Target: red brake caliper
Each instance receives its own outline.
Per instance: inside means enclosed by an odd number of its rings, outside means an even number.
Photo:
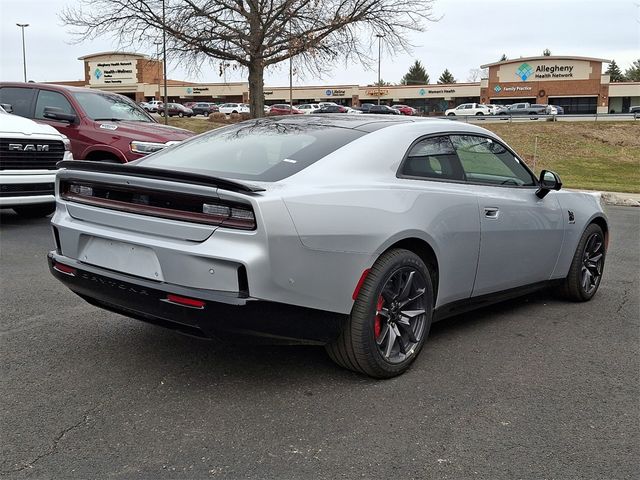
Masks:
[[[374,338],[376,339],[380,336],[382,328],[381,329],[382,324],[382,320],[380,315],[376,315],[374,321]],[[376,311],[380,311],[382,309],[384,302],[383,296],[379,296],[376,306]]]

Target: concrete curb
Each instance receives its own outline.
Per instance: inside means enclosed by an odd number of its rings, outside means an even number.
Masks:
[[[640,195],[636,194],[613,192],[600,192],[603,203],[607,205],[624,206],[640,207]]]

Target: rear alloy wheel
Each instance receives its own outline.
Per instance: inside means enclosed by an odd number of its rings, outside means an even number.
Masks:
[[[477,111],[476,116],[483,116],[484,114],[482,112],[478,112]]]
[[[179,112],[178,116],[181,118],[185,117],[184,116],[184,113],[183,112]]]
[[[433,305],[433,290],[429,270],[421,259],[411,251],[400,249],[395,249],[387,252],[379,258],[369,272],[359,292],[350,316],[339,338],[326,347],[328,354],[335,362],[344,367],[377,378],[389,378],[400,374],[407,370],[419,353],[426,339],[431,324]]]
[[[562,294],[568,299],[574,301],[588,301],[594,296],[599,286],[603,273],[605,257],[606,255],[604,241],[604,235],[601,227],[596,224],[590,224],[583,234],[578,245],[572,261],[568,276],[566,277],[562,286]]]
[[[55,203],[46,203],[48,204],[32,205],[26,205],[18,207],[13,207],[13,209],[16,213],[22,217],[27,218],[40,218],[49,215],[55,211]]]

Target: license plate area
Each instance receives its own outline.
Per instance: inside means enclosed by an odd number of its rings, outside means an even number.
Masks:
[[[159,281],[165,281],[157,256],[151,248],[119,241],[90,236],[83,236],[79,259],[84,263],[119,272]]]

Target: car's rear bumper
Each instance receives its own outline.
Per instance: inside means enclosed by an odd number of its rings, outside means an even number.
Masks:
[[[326,343],[337,337],[346,319],[344,315],[309,308],[253,299],[243,292],[225,292],[184,287],[163,282],[157,282],[88,265],[51,251],[47,256],[51,273],[71,290],[93,305],[133,318],[162,326],[200,337],[211,338],[261,337],[275,343]],[[202,307],[180,305],[169,300],[171,295],[204,302]]]

